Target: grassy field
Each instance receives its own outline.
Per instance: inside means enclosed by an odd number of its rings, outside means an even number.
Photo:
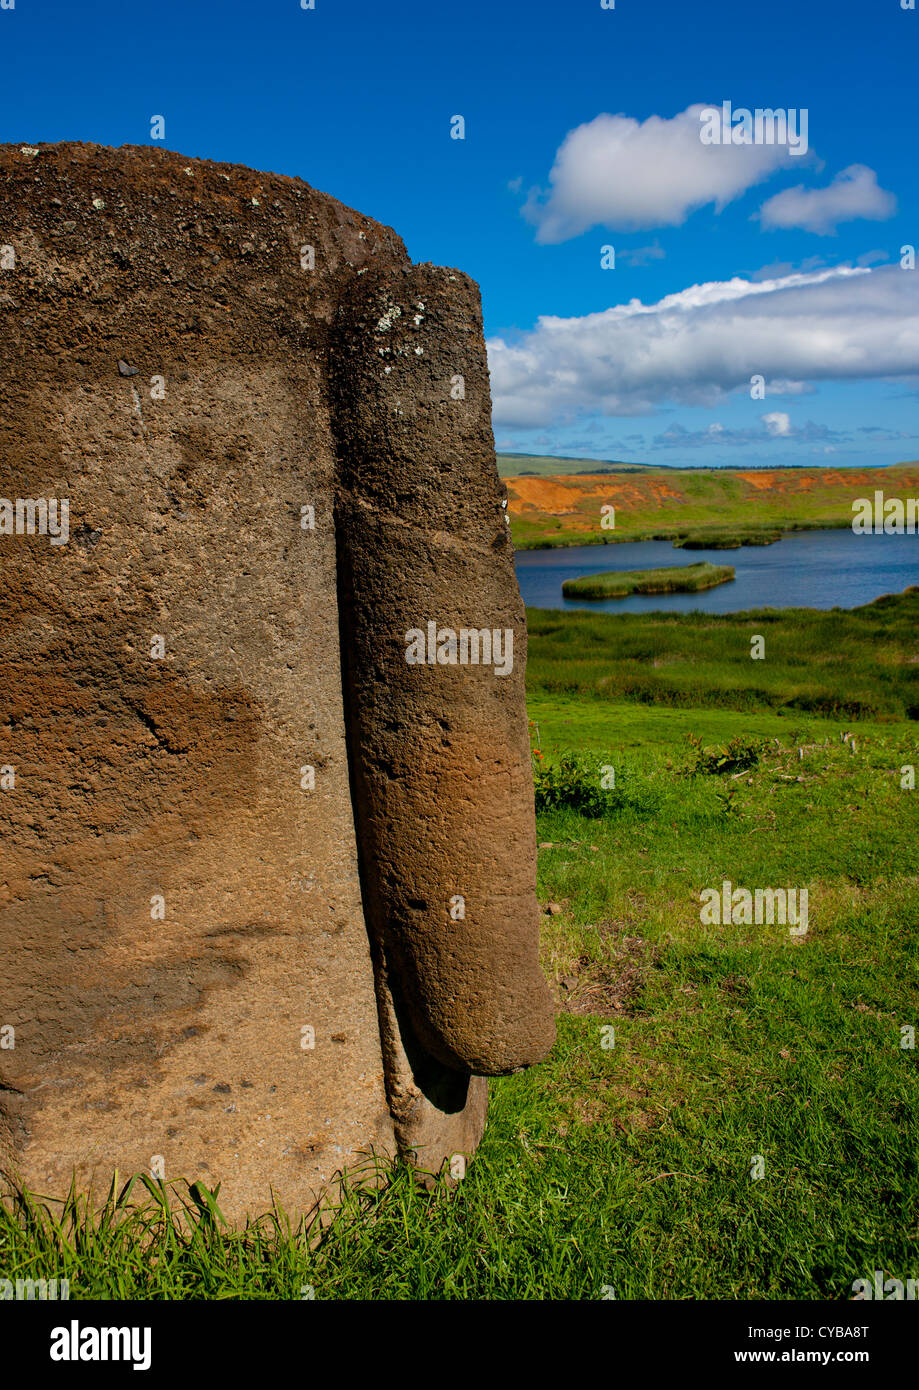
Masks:
[[[499,475],[503,478],[519,475],[538,476],[554,476],[568,474],[602,473],[611,472],[636,473],[650,471],[651,466],[612,460],[601,460],[556,456],[541,456],[507,453],[496,454]]]
[[[528,679],[531,694],[578,695],[591,702],[629,700],[653,705],[822,714],[847,718],[919,719],[919,587],[853,610],[772,609],[722,615],[662,612],[613,614],[532,609],[528,626],[530,637]],[[764,640],[764,659],[753,659],[753,637]]]
[[[734,579],[735,572],[732,566],[714,565],[708,562],[697,562],[696,564],[643,570],[606,572],[563,581],[562,592],[568,598],[602,599],[614,597],[625,597],[631,594],[653,594],[673,592],[700,592]]]
[[[543,963],[559,1005],[559,1042],[544,1065],[493,1083],[486,1137],[457,1190],[425,1194],[399,1166],[382,1172],[377,1191],[347,1191],[317,1243],[274,1211],[242,1233],[226,1232],[207,1193],[149,1184],[144,1209],[130,1213],[112,1197],[99,1222],[79,1208],[32,1201],[0,1215],[0,1270],[6,1278],[68,1277],[72,1297],[321,1299],[596,1298],[612,1287],[617,1298],[847,1299],[853,1282],[879,1267],[898,1278],[919,1277],[919,1055],[901,1029],[919,1025],[919,795],[902,769],[919,765],[919,725],[904,716],[915,695],[919,592],[851,612],[722,617],[532,613],[529,707],[538,799],[539,895],[544,904]],[[808,888],[809,931],[799,938],[777,925],[704,925],[699,893],[726,880],[738,886]],[[766,632],[766,661],[744,656],[750,630]],[[857,699],[859,723],[823,712]],[[650,685],[625,690],[627,670]]]
[[[524,477],[520,475],[505,477],[513,538],[517,549],[656,539],[690,539],[698,544],[727,534],[746,543],[766,543],[778,533],[795,530],[852,526],[852,501],[882,491],[886,497],[915,497],[919,491],[919,463],[879,469],[792,469],[784,470],[640,469],[630,475],[622,473]],[[615,526],[605,529],[603,508],[612,506],[615,513],[606,513],[606,526],[614,516]]]

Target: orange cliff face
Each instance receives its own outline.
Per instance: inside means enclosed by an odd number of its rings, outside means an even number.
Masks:
[[[810,469],[812,470],[738,471],[733,475],[749,484],[756,492],[770,491],[780,495],[811,492],[820,487],[838,487],[861,490],[877,484],[878,470]]]
[[[634,475],[590,475],[569,475],[563,479],[555,477],[514,477],[505,480],[508,494],[508,508],[512,515],[522,515],[529,510],[558,517],[582,512],[586,502],[609,503],[619,508],[638,508],[661,507],[668,501],[678,503],[684,500],[682,492],[661,478],[645,475],[639,479]]]
[[[558,517],[583,517],[593,504],[610,503],[622,511],[647,512],[687,504],[692,500],[683,487],[683,480],[696,470],[675,470],[669,477],[653,474],[586,474],[561,477],[512,477],[505,479],[510,514],[519,517],[537,514]],[[761,498],[771,495],[777,498],[818,493],[830,489],[838,489],[849,495],[865,495],[885,486],[897,491],[919,489],[919,462],[894,465],[889,469],[839,469],[717,470],[716,475],[738,479],[749,488],[749,495]]]

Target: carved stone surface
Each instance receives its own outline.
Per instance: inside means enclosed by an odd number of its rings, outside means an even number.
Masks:
[[[523,688],[525,633],[495,466],[478,292],[463,274],[410,265],[399,237],[299,181],[144,148],[0,146],[0,1021],[0,1153],[7,1173],[46,1193],[108,1183],[113,1169],[222,1183],[220,1204],[231,1219],[266,1209],[272,1191],[290,1210],[305,1209],[325,1181],[369,1152],[413,1151],[426,1170],[476,1146],[484,1125],[488,1075],[541,1058],[552,1042],[551,1008],[536,965],[535,857]],[[513,632],[513,667],[407,663],[407,630],[437,626]],[[465,400],[451,396],[453,376],[465,376]],[[382,330],[389,303],[404,309]]]

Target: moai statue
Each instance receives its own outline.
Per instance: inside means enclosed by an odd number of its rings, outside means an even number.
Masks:
[[[0,631],[0,1157],[7,1176],[45,1192],[107,1187],[113,1170],[221,1183],[221,1207],[232,1220],[266,1209],[272,1192],[292,1211],[306,1210],[338,1171],[400,1150],[427,1172],[476,1147],[485,1121],[487,1078],[540,1061],[555,1037],[549,992],[538,969],[533,805],[523,688],[526,635],[495,458],[478,290],[461,272],[411,265],[398,236],[294,179],[188,159],[158,148],[0,147],[0,243],[13,249],[0,274]]]

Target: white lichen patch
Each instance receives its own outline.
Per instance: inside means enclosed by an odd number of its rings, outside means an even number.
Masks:
[[[400,317],[402,312],[401,307],[397,305],[393,305],[378,320],[376,332],[381,332],[388,331],[392,326],[396,318]]]
[[[40,152],[36,147],[22,146],[20,152],[23,156],[30,157],[35,157]]]
[[[93,207],[99,210],[104,209],[105,205],[104,200],[100,197],[98,197],[93,199],[92,203]]]

